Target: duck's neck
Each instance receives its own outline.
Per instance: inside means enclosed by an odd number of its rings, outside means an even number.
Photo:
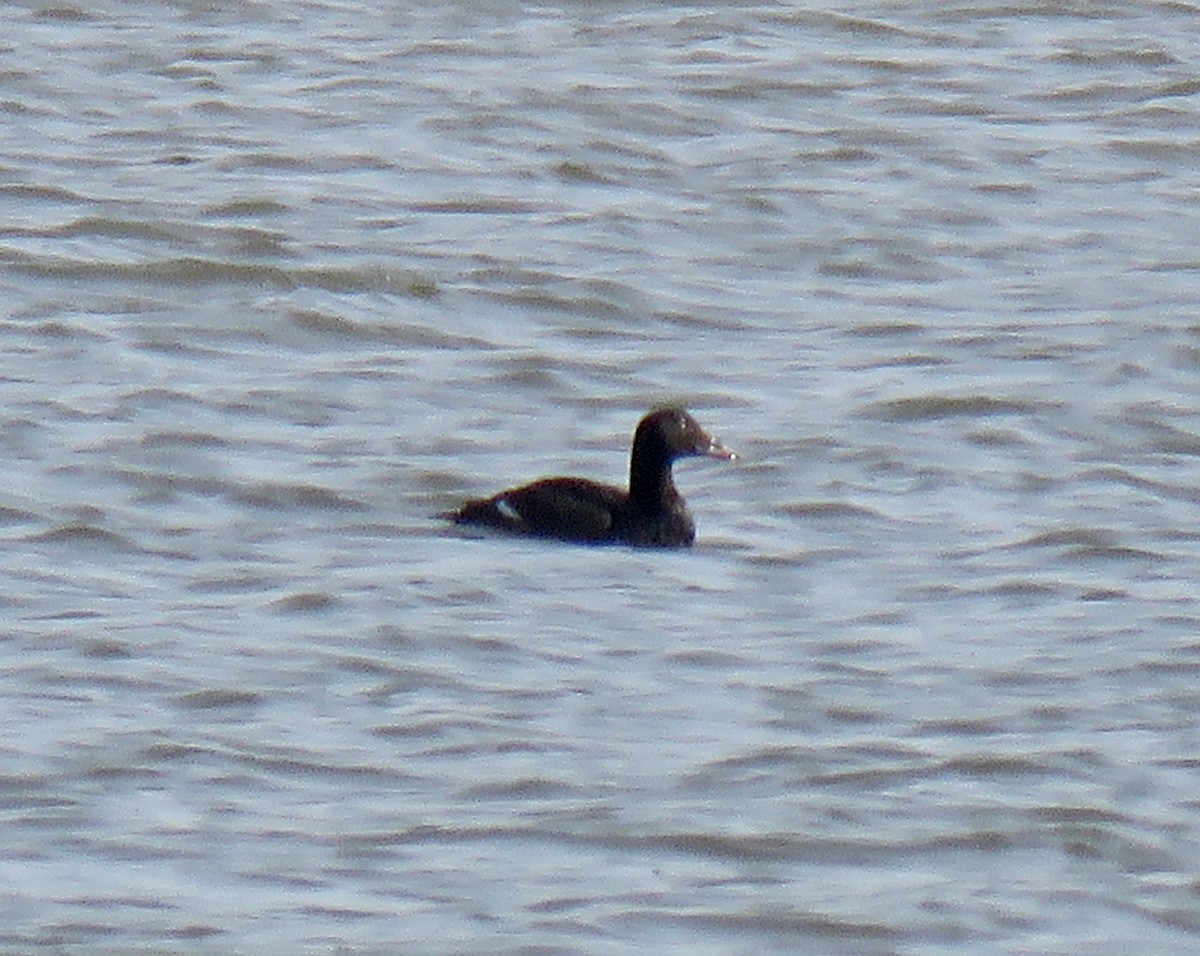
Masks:
[[[679,496],[673,483],[670,457],[660,443],[647,436],[637,435],[632,449],[630,465],[629,498],[631,508],[637,511],[652,512],[668,506]]]

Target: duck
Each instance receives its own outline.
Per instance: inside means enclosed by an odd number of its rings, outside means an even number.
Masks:
[[[691,513],[673,481],[672,464],[680,458],[699,456],[725,460],[735,460],[736,454],[707,432],[686,409],[675,406],[662,406],[645,413],[635,429],[630,456],[628,490],[580,477],[549,477],[496,493],[493,497],[468,500],[460,508],[440,515],[458,524],[482,526],[517,534],[587,544],[617,543],[641,547],[688,547],[694,543],[696,531]]]

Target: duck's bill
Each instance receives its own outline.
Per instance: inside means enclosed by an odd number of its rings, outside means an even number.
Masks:
[[[728,448],[715,438],[710,438],[708,446],[701,452],[706,456],[724,460],[733,460],[737,458],[735,452]]]

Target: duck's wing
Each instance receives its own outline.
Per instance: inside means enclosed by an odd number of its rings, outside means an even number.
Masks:
[[[490,499],[468,502],[455,518],[461,522],[484,524],[519,533],[577,541],[596,542],[611,539],[619,514],[627,505],[627,494],[615,487],[577,478],[550,478],[499,493]]]

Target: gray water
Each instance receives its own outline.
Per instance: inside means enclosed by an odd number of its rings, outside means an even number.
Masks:
[[[151,3],[8,3],[0,13],[0,531],[0,717],[0,950],[71,953],[617,954],[1200,953],[1200,8],[1186,3],[561,4]],[[676,468],[700,529],[690,552],[594,548],[476,535],[430,517],[468,497],[554,472],[622,481],[632,427],[649,405],[680,400],[742,457]]]

